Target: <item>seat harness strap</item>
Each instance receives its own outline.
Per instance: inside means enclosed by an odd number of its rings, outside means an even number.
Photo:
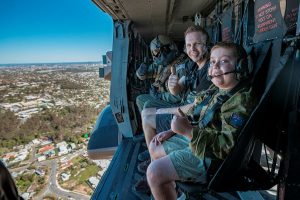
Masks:
[[[216,94],[218,90],[213,90],[213,92],[210,92],[206,98],[197,106],[196,107],[193,114],[194,119],[198,119],[197,121],[195,120],[190,123],[193,125],[198,125],[200,128],[201,129],[205,128],[213,118],[215,111],[221,108],[221,107],[224,103],[225,102],[248,83],[244,81],[240,83],[234,88],[226,94],[224,95],[219,95],[216,102],[211,108],[211,109],[207,111],[203,118],[199,121],[198,122],[202,108],[208,104],[212,97]]]

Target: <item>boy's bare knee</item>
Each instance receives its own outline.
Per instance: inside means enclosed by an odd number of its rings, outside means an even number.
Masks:
[[[142,114],[142,122],[143,126],[146,126],[148,122],[148,117],[149,119],[148,115]]]
[[[155,128],[154,125],[155,115],[145,114],[144,115],[142,111],[142,124],[145,129],[145,127],[150,128]]]
[[[153,162],[148,166],[147,170],[146,175],[147,173],[147,180],[150,187],[152,187],[159,184],[159,175],[158,170]]]
[[[150,187],[160,186],[161,185],[165,183],[166,183],[165,176],[165,166],[159,161],[155,161],[155,160],[151,162],[147,169],[146,176],[147,174],[147,180]]]
[[[144,109],[143,109],[141,114],[142,116],[142,118],[150,115],[155,115],[156,113],[156,108],[146,108]]]
[[[146,116],[147,114],[146,110],[148,109],[143,109],[141,113],[142,118],[143,120]]]
[[[152,142],[151,141],[148,147],[149,151],[149,152],[151,156],[152,159],[156,160],[157,159],[156,152],[156,147],[154,143]]]

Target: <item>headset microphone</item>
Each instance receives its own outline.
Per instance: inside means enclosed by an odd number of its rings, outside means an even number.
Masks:
[[[236,70],[231,71],[227,72],[220,74],[219,74],[215,76],[208,75],[207,78],[208,81],[211,81],[213,78],[225,75],[232,73],[236,73]]]

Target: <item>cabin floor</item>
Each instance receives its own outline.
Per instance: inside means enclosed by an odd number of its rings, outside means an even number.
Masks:
[[[150,200],[151,198],[146,196],[142,196],[138,197],[135,193],[134,195],[132,188],[139,178],[144,176],[138,172],[137,167],[139,163],[137,158],[139,153],[143,152],[146,148],[144,140],[142,138],[144,137],[135,137],[133,138],[127,138],[123,139],[116,152],[111,162],[111,163],[94,192],[91,198],[93,200],[100,200],[107,199],[118,200],[122,199],[127,200],[137,200],[141,199],[146,200]],[[275,200],[277,196],[268,191],[248,191],[246,192],[220,193],[211,192],[203,194],[201,199],[214,200],[220,199],[225,200],[246,199],[260,199]]]

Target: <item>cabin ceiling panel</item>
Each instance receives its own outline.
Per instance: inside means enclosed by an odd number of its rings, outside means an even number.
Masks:
[[[171,36],[172,38],[177,39],[183,38],[183,32],[188,26],[193,24],[193,16],[198,12],[207,15],[209,11],[211,11],[215,4],[217,0],[92,0],[95,4],[99,6],[103,11],[108,13],[115,20],[124,20],[129,19],[133,21],[135,26],[139,33],[143,36],[146,41],[149,41],[158,34],[166,34]]]
[[[160,34],[166,34],[166,13],[168,6],[168,1],[143,0],[136,1],[134,0],[127,0],[125,5],[123,5],[126,10],[128,14],[130,19],[134,22],[135,26],[142,35],[147,38],[151,38],[153,35]],[[151,27],[150,29],[147,27]]]

